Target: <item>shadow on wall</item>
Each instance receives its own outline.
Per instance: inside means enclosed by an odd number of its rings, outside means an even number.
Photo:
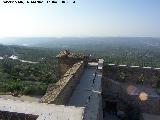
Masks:
[[[35,120],[40,116],[36,115],[28,114],[20,113],[12,112],[4,111],[0,111],[0,120]]]

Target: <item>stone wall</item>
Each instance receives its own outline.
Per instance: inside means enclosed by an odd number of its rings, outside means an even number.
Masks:
[[[159,80],[160,76],[160,69],[158,68],[145,67],[133,66],[117,65],[109,65],[105,64],[104,69],[104,77],[106,77],[106,76],[110,78],[119,81],[117,80],[121,81],[120,80],[124,82],[132,83],[136,83],[141,75],[143,74],[144,76],[144,84],[155,85],[157,80]],[[124,75],[124,80],[121,80],[120,76],[121,76],[122,72]]]
[[[148,99],[145,101],[141,101],[139,98],[139,94],[137,95],[132,95],[128,94],[126,86],[125,86],[121,83],[113,80],[111,79],[106,79],[108,78],[104,79],[103,77],[103,96],[104,98],[110,96],[111,96],[115,99],[116,97],[117,101],[118,101],[122,103],[123,104],[129,105],[129,104],[134,106],[138,106],[142,112],[147,113],[156,114],[160,114],[160,97],[148,96]]]
[[[58,59],[58,68],[59,74],[59,78],[62,78],[65,73],[76,63],[78,62],[76,61],[66,60],[62,59]]]
[[[36,120],[38,117],[38,115],[27,114],[14,112],[2,111],[0,111],[0,120]]]
[[[58,59],[58,63],[59,67],[58,66],[59,71],[58,69],[59,73],[59,78],[62,78],[63,76],[69,69],[70,68],[76,63],[82,61],[85,63],[83,64],[87,64],[89,59],[89,56],[85,54],[79,53],[70,52],[69,50],[63,50],[65,51],[60,51],[60,53],[55,57]]]
[[[128,95],[126,101],[128,100],[131,104],[136,105],[138,105],[139,106],[141,111],[144,113],[156,114],[160,115],[160,97],[155,97],[149,96],[147,100],[146,101],[142,101],[140,100],[138,95],[136,95],[132,96]]]
[[[79,81],[79,80],[84,68],[84,64],[81,60],[81,62],[75,63],[64,75],[55,85],[49,85],[48,89],[45,95],[41,98],[41,102],[46,103],[63,104],[63,105],[68,103],[69,100],[72,94],[72,93],[77,85]]]

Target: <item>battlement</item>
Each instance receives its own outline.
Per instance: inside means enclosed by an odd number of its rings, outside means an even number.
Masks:
[[[137,66],[125,65],[121,65],[120,63],[120,65],[109,63],[104,63],[105,66],[110,66],[117,67],[121,67],[126,68],[124,67],[129,68],[135,68],[146,69],[159,70],[160,70],[160,68],[158,68],[147,66]]]

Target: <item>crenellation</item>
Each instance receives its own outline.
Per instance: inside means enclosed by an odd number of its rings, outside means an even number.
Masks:
[[[110,63],[104,63],[106,67],[107,66],[119,67],[123,67],[126,68],[124,67],[131,68],[138,68],[147,69],[160,70],[160,68],[158,68],[147,66],[140,66],[132,65],[128,65],[122,64],[124,65],[119,64],[121,65]]]

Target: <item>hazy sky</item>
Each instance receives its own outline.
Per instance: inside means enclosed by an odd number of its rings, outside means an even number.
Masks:
[[[57,37],[61,37],[72,36],[77,37],[100,36],[141,36],[160,37],[160,0],[75,0],[76,2],[75,4],[71,3],[73,0],[68,0],[69,3],[64,4],[60,3],[56,4],[26,4],[22,5],[18,4],[3,4],[2,0],[0,0],[0,37],[33,37],[44,36],[52,37],[50,36]],[[24,2],[27,0],[23,0]]]

